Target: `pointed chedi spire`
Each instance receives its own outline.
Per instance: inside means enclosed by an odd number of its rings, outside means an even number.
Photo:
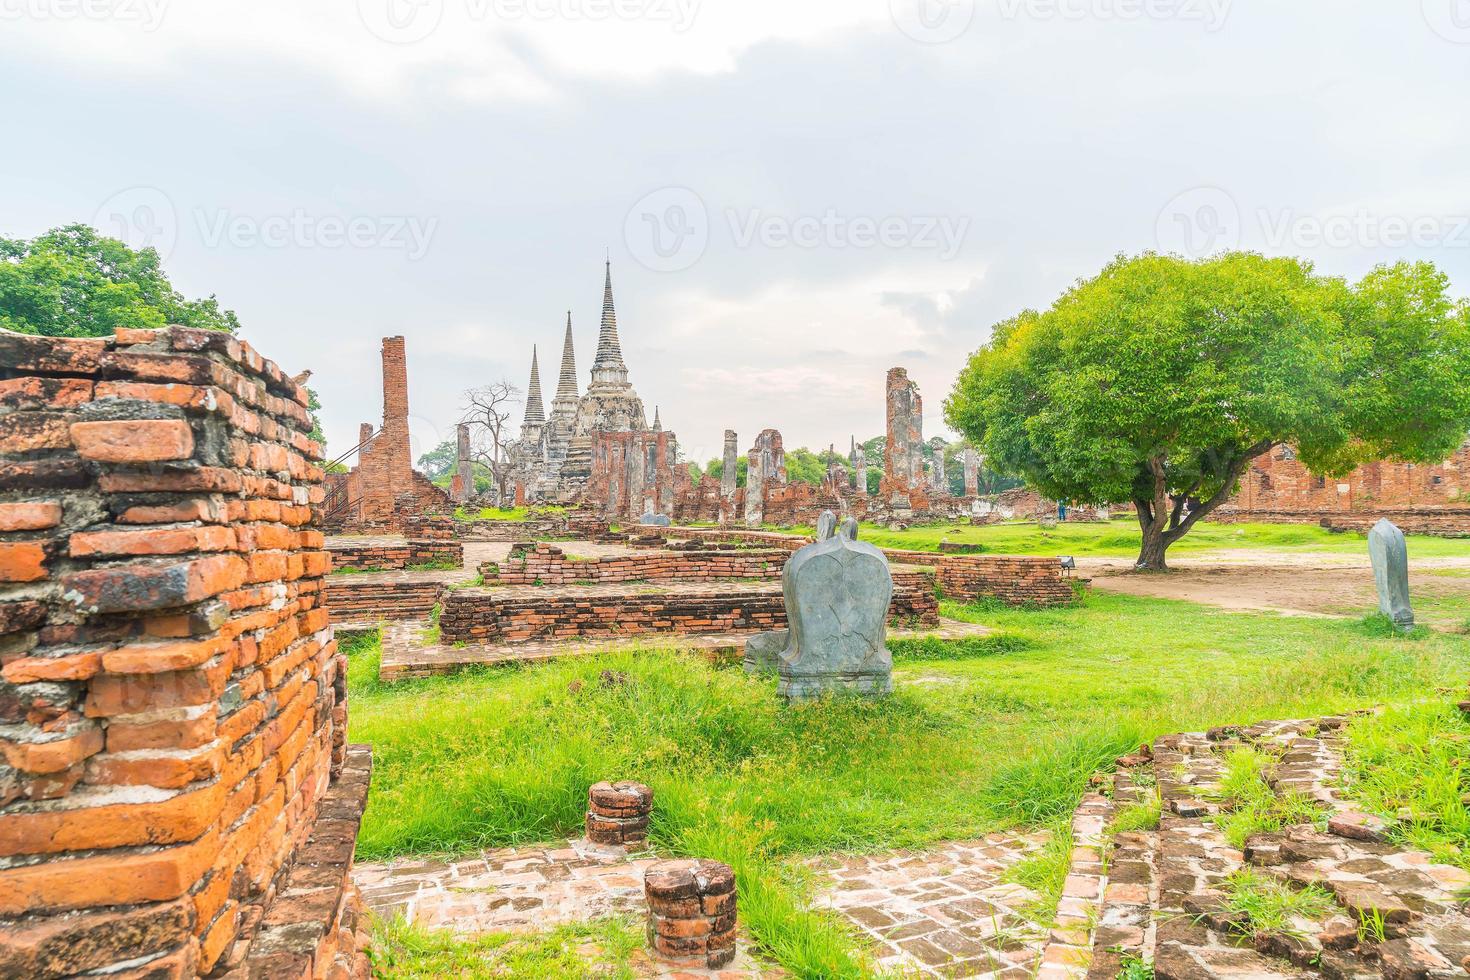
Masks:
[[[612,292],[609,260],[606,264],[604,296],[598,346],[592,370],[593,382],[623,385],[627,383],[627,370],[621,352]]]
[[[574,400],[578,397],[571,318],[571,313],[569,309],[567,316],[563,350],[556,398],[560,399],[568,396]]]
[[[523,426],[534,424],[543,424],[545,420],[543,401],[540,383],[537,349],[533,344],[533,357],[530,378],[527,391],[526,405],[523,420]]]
[[[551,419],[565,432],[569,431],[577,413],[579,394],[577,385],[570,310],[568,312],[560,371],[556,393],[551,404]]]
[[[655,407],[655,416],[653,426],[653,432],[661,432],[662,428],[658,406]]]

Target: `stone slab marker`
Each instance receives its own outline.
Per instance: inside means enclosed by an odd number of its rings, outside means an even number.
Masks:
[[[1385,517],[1373,527],[1368,536],[1369,551],[1373,567],[1380,612],[1387,616],[1401,629],[1407,631],[1413,628],[1415,620],[1410,602],[1406,540],[1403,531]]]
[[[649,942],[658,958],[671,964],[691,968],[719,969],[733,962],[736,952],[737,894],[735,877],[730,866],[710,860],[672,860],[652,864],[645,873],[644,887],[649,913]]]
[[[886,647],[886,621],[894,586],[887,560],[876,547],[856,540],[858,528],[855,518],[847,517],[835,537],[836,516],[828,510],[819,518],[817,541],[798,550],[784,566],[782,583],[789,630],[755,636],[746,645],[747,670],[777,669],[779,694],[788,698],[807,698],[838,690],[882,695],[892,692],[892,658]],[[775,649],[783,636],[784,648]]]
[[[967,447],[964,451],[963,461],[964,491],[965,495],[971,497],[978,496],[979,489],[978,484],[979,456],[973,448]]]

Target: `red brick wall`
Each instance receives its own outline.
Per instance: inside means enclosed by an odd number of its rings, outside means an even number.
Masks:
[[[439,564],[463,567],[463,545],[457,541],[411,540],[400,543],[354,543],[349,540],[334,539],[329,546],[333,570],[379,571],[402,570],[414,565]]]
[[[485,581],[508,585],[559,585],[577,582],[607,583],[637,581],[699,581],[778,578],[790,553],[782,550],[702,551],[657,552],[584,560],[568,559],[558,547],[543,543],[531,549],[512,549],[511,555],[501,563],[487,562],[479,567]]]
[[[444,582],[435,577],[405,573],[389,573],[382,575],[333,575],[327,582],[327,602],[333,623],[374,623],[385,620],[426,618],[445,590]]]
[[[1424,510],[1445,510],[1449,517],[1432,522],[1435,527],[1470,534],[1470,441],[1441,464],[1427,465],[1381,462],[1369,463],[1340,478],[1314,476],[1287,448],[1280,448],[1257,461],[1243,479],[1240,492],[1211,519],[1257,519],[1274,522],[1292,520],[1290,514],[1304,515],[1311,523],[1332,515],[1401,513]]]
[[[963,602],[971,602],[986,598],[994,598],[1011,604],[1062,605],[1074,602],[1075,596],[1069,583],[1062,578],[1059,559],[1052,557],[1008,556],[970,556],[949,555],[940,557],[937,567],[937,585],[945,598]]]
[[[749,584],[729,582],[694,585],[654,592],[608,585],[579,588],[462,589],[445,591],[440,622],[442,642],[520,642],[555,639],[624,637],[651,633],[694,634],[756,632],[786,627],[784,601],[779,584]],[[896,578],[890,618],[900,625],[939,623],[931,581],[926,589],[918,586],[923,577]]]
[[[316,974],[365,975],[366,963],[353,946],[356,900],[347,877],[350,855],[319,875],[320,918],[304,931],[300,903],[273,904],[279,895],[294,895],[293,860],[309,842],[319,806],[346,757],[345,657],[339,656],[321,594],[329,562],[312,508],[322,500],[320,447],[310,440],[306,395],[274,364],[223,332],[173,328],[157,331],[124,330],[108,339],[52,339],[0,332],[0,751],[0,976],[49,976],[128,966],[110,976],[187,976],[255,963],[265,947]],[[334,803],[345,840],[355,838],[356,820],[350,799]]]

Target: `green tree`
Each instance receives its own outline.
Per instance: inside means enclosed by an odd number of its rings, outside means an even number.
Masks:
[[[716,458],[710,460],[705,467],[705,474],[709,477],[718,481],[723,477],[723,459]],[[746,456],[742,455],[737,457],[737,488],[746,486],[748,466],[748,460]]]
[[[175,290],[163,272],[158,254],[150,247],[137,252],[121,241],[103,236],[84,224],[59,227],[28,241],[0,237],[0,326],[17,332],[50,336],[110,336],[116,328],[155,328],[171,324],[234,331],[240,326],[234,311],[221,309],[214,295],[202,300],[188,300]]]
[[[1470,310],[1447,294],[1448,278],[1428,262],[1379,267],[1357,284],[1317,275],[1306,261],[1233,252],[1197,262],[1150,254],[1112,261],[1097,277],[1078,283],[1045,312],[1026,311],[996,326],[991,340],[970,357],[945,404],[945,419],[983,451],[992,465],[1056,499],[1093,503],[1132,500],[1143,533],[1138,568],[1164,570],[1167,548],[1234,493],[1251,461],[1288,442],[1312,472],[1335,477],[1366,461],[1384,458],[1415,462],[1443,459],[1460,444],[1470,426]]]
[[[788,479],[792,482],[801,482],[819,486],[825,478],[828,469],[822,458],[805,447],[785,451],[785,462]]]
[[[446,439],[433,449],[421,455],[417,461],[418,468],[432,481],[438,481],[442,476],[444,485],[448,485],[458,461],[458,451],[457,440]]]

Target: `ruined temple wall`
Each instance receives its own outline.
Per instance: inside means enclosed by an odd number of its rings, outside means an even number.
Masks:
[[[675,472],[676,444],[673,434],[666,431],[609,432],[594,431],[591,475],[578,497],[579,504],[595,508],[608,519],[635,521],[648,510],[667,513],[675,508],[677,480]]]
[[[1317,477],[1309,471],[1288,447],[1282,447],[1257,460],[1243,479],[1240,492],[1220,510],[1243,516],[1258,512],[1268,521],[1273,513],[1298,513],[1318,517],[1344,513],[1470,507],[1470,441],[1441,463],[1432,465],[1385,462],[1368,463],[1341,478]]]
[[[367,789],[367,755],[347,752],[345,667],[323,604],[323,578],[330,566],[313,508],[322,501],[321,447],[311,440],[306,395],[278,367],[224,332],[177,328],[121,331],[109,339],[44,338],[0,333],[0,712],[0,976],[49,977],[100,970],[116,977],[367,975],[367,960],[357,949],[358,900],[350,879],[351,850]]]

